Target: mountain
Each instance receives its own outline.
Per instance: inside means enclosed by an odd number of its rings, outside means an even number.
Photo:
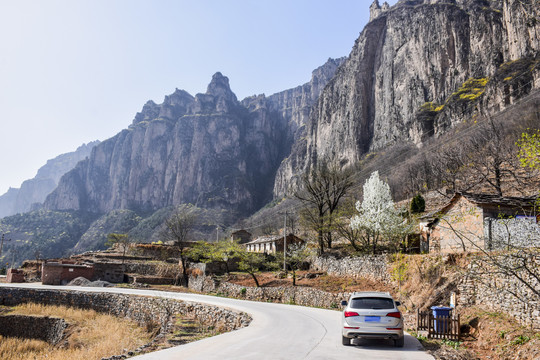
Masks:
[[[406,161],[401,157],[413,154],[404,149],[432,149],[444,143],[446,135],[456,134],[468,120],[502,113],[509,117],[519,116],[512,105],[540,93],[540,28],[538,0],[402,0],[392,7],[374,0],[370,8],[371,19],[359,36],[347,58],[328,61],[313,72],[311,81],[301,86],[272,95],[258,95],[239,100],[230,88],[228,78],[218,72],[212,78],[205,93],[193,96],[178,89],[160,104],[148,100],[127,129],[94,147],[90,155],[61,177],[57,187],[46,199],[41,210],[0,220],[0,230],[23,235],[25,254],[31,254],[34,245],[27,229],[38,228],[39,218],[47,218],[49,223],[33,238],[41,240],[39,250],[51,255],[57,247],[65,252],[102,247],[108,231],[126,232],[138,240],[151,241],[175,204],[191,203],[207,212],[203,232],[216,231],[216,225],[226,226],[259,209],[273,199],[280,199],[297,187],[300,176],[322,160],[332,160],[345,167],[361,164],[368,172]],[[529,112],[538,110],[537,102],[530,102],[521,110]],[[396,171],[394,182],[405,182]],[[4,196],[15,199],[16,193],[11,190]],[[73,231],[67,232],[61,227],[70,225]],[[274,212],[260,217],[276,217]],[[48,243],[49,238],[57,239],[57,243]]]
[[[90,157],[81,162],[61,179],[58,186],[45,202],[45,208],[56,210],[81,210],[104,214],[115,209],[127,209],[143,212],[153,211],[171,205],[190,203],[206,208],[224,208],[238,214],[248,214],[271,200],[275,171],[289,152],[299,128],[305,123],[311,107],[326,84],[332,77],[343,59],[331,60],[314,71],[310,83],[268,97],[264,95],[254,96],[239,101],[229,87],[229,79],[218,72],[213,76],[206,93],[193,96],[178,89],[160,104],[149,101],[135,117],[130,127],[95,147]]]
[[[320,159],[331,159],[344,166],[358,163],[366,154],[400,143],[420,145],[430,138],[439,136],[476,112],[487,114],[498,112],[540,86],[540,8],[537,1],[426,0],[402,1],[392,7],[375,1],[371,6],[371,19],[356,41],[351,53],[321,94],[311,113],[303,134],[293,146],[293,151],[281,165],[277,173],[273,195],[279,198],[298,185],[299,177]]]
[[[19,213],[23,213],[32,210],[33,207],[39,207],[45,200],[47,195],[51,193],[56,187],[62,175],[73,169],[78,162],[89,156],[93,147],[100,143],[95,141],[80,146],[73,152],[62,154],[50,160],[38,170],[37,175],[32,179],[24,181],[19,189],[15,188],[10,188],[4,195],[0,196],[0,218]]]

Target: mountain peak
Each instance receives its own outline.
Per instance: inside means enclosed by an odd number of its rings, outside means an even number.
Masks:
[[[227,100],[236,102],[237,100],[236,95],[231,91],[229,83],[229,79],[220,72],[216,72],[212,77],[210,84],[208,85],[206,95],[212,95],[219,98],[224,98]]]

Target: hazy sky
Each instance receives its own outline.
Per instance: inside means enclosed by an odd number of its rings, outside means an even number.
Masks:
[[[128,126],[148,99],[160,103],[178,87],[193,94],[205,92],[212,75],[218,71],[229,77],[231,88],[240,99],[250,95],[264,93],[268,95],[302,84],[310,80],[312,70],[321,65],[328,59],[348,55],[356,39],[368,20],[371,1],[355,0],[322,1],[318,0],[144,0],[0,0],[0,114],[1,118],[0,159],[0,196],[10,187],[19,187],[22,181],[34,177],[38,169],[48,160],[90,141],[107,139]]]

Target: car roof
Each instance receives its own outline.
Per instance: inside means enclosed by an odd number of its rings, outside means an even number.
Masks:
[[[351,297],[357,298],[360,297],[382,297],[386,298],[393,299],[391,295],[387,292],[369,292],[366,291],[362,292],[355,292],[351,294]]]

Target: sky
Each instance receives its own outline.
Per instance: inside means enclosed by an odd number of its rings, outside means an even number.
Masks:
[[[232,91],[241,99],[256,94],[270,95],[308,82],[314,69],[325,63],[328,58],[347,56],[369,18],[370,0],[292,0],[46,0],[0,0],[0,196],[11,187],[18,188],[24,180],[33,178],[46,161],[64,153],[73,151],[81,144],[109,138],[130,125],[135,115],[149,99],[159,103],[177,88],[185,90],[193,95],[204,92],[213,74],[218,71],[229,78]]]

